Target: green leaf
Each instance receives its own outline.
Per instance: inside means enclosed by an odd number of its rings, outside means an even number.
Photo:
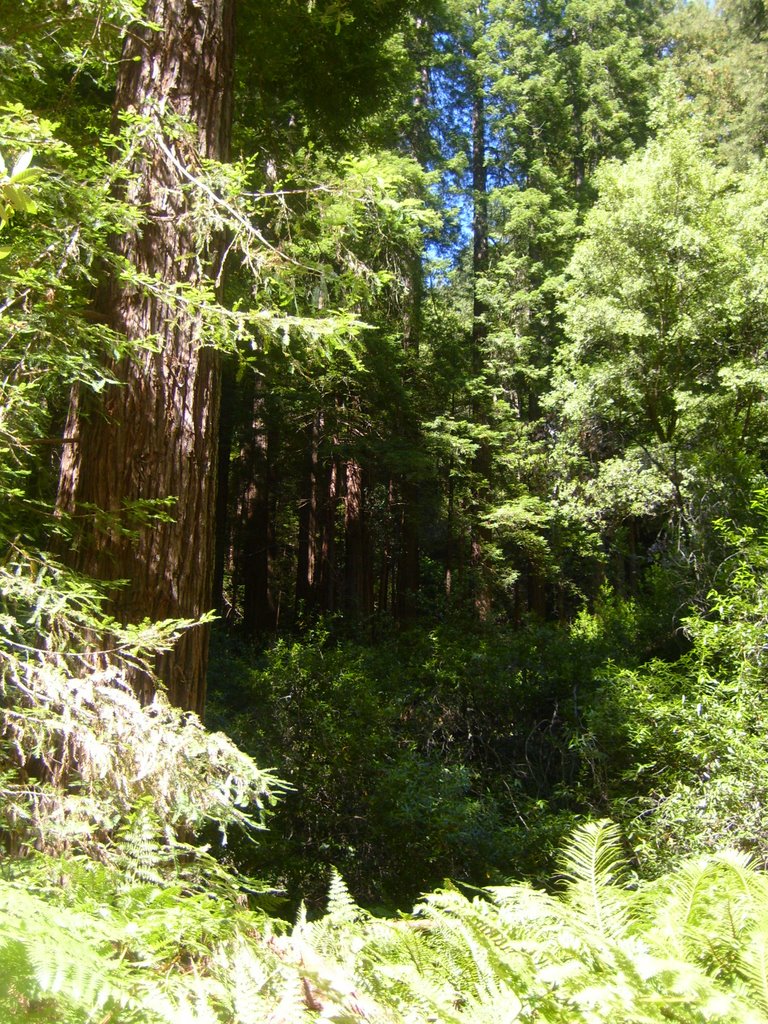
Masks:
[[[16,212],[22,213],[29,212],[35,212],[36,208],[34,203],[20,190],[8,183],[3,186],[3,190],[8,201]]]
[[[32,150],[25,150],[18,158],[11,174],[12,179],[16,178],[26,171],[30,164],[33,157],[33,153]]]
[[[32,167],[12,175],[12,179],[15,185],[24,184],[28,183],[39,177],[41,172],[39,168]]]

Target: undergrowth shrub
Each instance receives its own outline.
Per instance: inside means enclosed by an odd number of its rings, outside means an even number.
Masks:
[[[125,665],[147,661],[193,623],[171,622],[122,627],[102,615],[99,588],[46,558],[16,549],[0,567],[0,839],[5,849],[0,876],[0,1019],[12,1022],[71,1024],[212,1024],[233,1019],[238,1004],[242,1024],[259,1021],[282,999],[282,967],[266,940],[269,929],[262,908],[274,900],[265,884],[231,873],[219,854],[229,828],[248,835],[263,829],[265,815],[284,786],[221,734],[209,732],[195,716],[171,707],[161,692],[144,707],[125,680]],[[214,830],[218,860],[199,836],[205,828]],[[245,963],[240,951],[245,935],[252,944]],[[301,990],[295,971],[287,972],[289,987]],[[247,989],[254,976],[261,979],[256,990]]]
[[[593,794],[593,805],[621,821],[639,850],[645,871],[662,871],[681,854],[716,850],[725,844],[736,845],[768,862],[768,832],[763,813],[768,799],[768,698],[766,694],[766,638],[768,634],[768,534],[768,493],[758,493],[753,508],[758,525],[742,528],[723,522],[717,525],[725,546],[733,553],[722,564],[716,586],[708,596],[708,607],[689,616],[683,624],[691,649],[673,664],[657,660],[630,670],[607,665],[585,715],[586,728],[573,742],[579,746],[586,772],[581,784]]]
[[[293,898],[319,905],[331,865],[338,867],[364,903],[407,906],[420,892],[451,876],[480,885],[507,877],[510,864],[532,877],[545,878],[560,841],[590,802],[571,796],[580,776],[580,753],[571,739],[583,726],[583,708],[595,686],[596,674],[608,657],[634,665],[651,645],[655,623],[639,602],[619,599],[605,590],[593,612],[583,612],[572,626],[531,622],[520,628],[469,629],[464,622],[391,634],[386,644],[362,642],[323,625],[299,639],[283,638],[261,653],[221,635],[212,661],[210,717],[261,763],[279,763],[282,775],[292,786],[273,825],[269,843],[256,849],[235,842],[240,863],[252,872],[278,878]]]
[[[215,695],[210,714],[255,758],[279,759],[281,773],[292,788],[281,803],[281,816],[273,822],[268,846],[238,846],[244,864],[256,874],[265,873],[286,885],[293,899],[306,898],[315,906],[323,899],[331,864],[343,870],[368,902],[410,902],[422,888],[450,874],[481,876],[506,843],[495,799],[481,781],[477,767],[460,756],[466,745],[456,738],[467,729],[456,700],[414,678],[399,659],[403,649],[382,651],[335,640],[318,632],[304,642],[278,641],[258,668],[226,660],[233,688]]]

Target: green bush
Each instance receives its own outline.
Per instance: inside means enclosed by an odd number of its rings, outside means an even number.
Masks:
[[[768,710],[765,650],[768,622],[768,539],[764,530],[768,518],[767,495],[761,492],[753,503],[758,525],[738,528],[729,523],[719,523],[719,530],[732,555],[722,564],[716,588],[709,594],[708,608],[691,615],[684,623],[691,649],[673,664],[657,660],[631,671],[608,666],[586,712],[587,729],[574,739],[587,770],[581,783],[594,794],[594,803],[622,822],[638,848],[646,870],[662,870],[681,854],[715,850],[727,842],[768,859],[768,830],[764,822],[764,808],[768,800]]]
[[[632,664],[650,648],[655,624],[639,602],[622,600],[605,591],[593,611],[581,613],[573,626],[530,622],[522,628],[471,629],[452,623],[390,635],[386,644],[355,641],[324,625],[298,639],[280,639],[261,654],[245,646],[236,649],[231,636],[220,637],[211,678],[212,703],[208,716],[261,764],[275,765],[292,788],[271,823],[270,841],[257,849],[237,843],[233,848],[247,871],[274,878],[295,899],[308,898],[313,906],[321,900],[331,865],[337,867],[364,904],[409,905],[418,894],[449,876],[479,885],[506,877],[510,871],[545,878],[555,850],[580,813],[595,802],[579,788],[583,752],[572,740],[583,727],[583,710],[595,687],[596,675],[609,657]]]

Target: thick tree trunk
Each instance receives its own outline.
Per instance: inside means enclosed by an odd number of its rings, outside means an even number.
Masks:
[[[123,622],[174,617],[198,618],[211,605],[220,375],[218,355],[207,346],[200,318],[180,305],[172,310],[162,293],[180,282],[193,286],[203,284],[217,260],[216,244],[198,256],[188,181],[181,167],[195,168],[198,158],[226,158],[229,143],[232,63],[232,0],[148,0],[143,13],[162,30],[134,27],[127,37],[117,85],[116,110],[167,125],[170,118],[181,118],[196,130],[176,139],[158,127],[159,137],[148,131],[125,198],[144,214],[141,225],[116,241],[116,249],[143,274],[159,282],[152,290],[111,280],[102,306],[110,325],[130,338],[153,345],[114,368],[122,385],[111,388],[98,406],[74,395],[66,434],[77,437],[77,444],[66,447],[61,470],[60,507],[78,517],[89,517],[75,557],[78,568],[99,579],[129,581],[114,592],[110,610]],[[201,712],[204,708],[208,631],[199,627],[185,633],[172,652],[158,656],[156,670],[174,704]],[[134,514],[131,532],[124,530],[137,503],[170,500],[172,521],[143,523]],[[142,699],[150,700],[155,690],[152,679],[138,672],[133,682]],[[94,508],[112,514],[109,520],[91,514]]]

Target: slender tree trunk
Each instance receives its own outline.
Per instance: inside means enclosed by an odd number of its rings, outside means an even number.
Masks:
[[[397,502],[395,480],[390,476],[387,487],[387,507],[386,524],[380,558],[380,567],[378,575],[376,609],[379,615],[385,615],[390,609],[390,584],[393,583],[392,589],[393,595],[392,608],[396,613],[397,605],[398,570],[393,567],[394,555],[393,547],[396,543],[392,535],[396,534]]]
[[[545,580],[540,570],[536,566],[531,566],[528,573],[528,581],[529,609],[536,617],[542,621],[546,619],[547,605],[547,593]]]
[[[332,612],[336,610],[337,602],[336,557],[336,518],[339,499],[339,465],[337,457],[332,457],[327,467],[325,494],[322,506],[322,518],[320,532],[320,567],[318,584],[320,605],[323,611]]]
[[[407,477],[403,477],[400,487],[401,513],[399,520],[399,547],[396,578],[395,612],[399,621],[405,621],[411,618],[415,612],[416,600],[420,585],[420,553],[417,515],[420,494],[418,483]]]
[[[372,580],[368,534],[365,512],[365,502],[362,466],[355,460],[350,458],[345,467],[345,573],[347,610],[354,617],[367,617],[372,613],[373,607]]]
[[[251,423],[241,457],[244,474],[244,484],[241,502],[242,529],[239,555],[243,588],[243,621],[246,631],[252,636],[272,630],[275,625],[275,610],[271,586],[271,555],[274,542],[272,516],[272,456],[269,427],[266,416],[262,380],[254,378],[250,395]]]
[[[322,426],[321,414],[317,414],[307,427],[303,479],[299,508],[297,569],[295,597],[297,614],[314,608],[317,597],[318,549],[319,473],[320,469],[319,448],[320,433]]]
[[[188,183],[179,166],[195,167],[198,158],[226,159],[229,146],[233,39],[232,0],[147,0],[143,14],[161,29],[133,27],[126,40],[116,90],[116,110],[157,122],[159,138],[150,132],[137,155],[125,199],[142,212],[142,224],[116,241],[117,252],[160,285],[151,290],[112,279],[102,308],[111,326],[133,339],[153,346],[113,368],[122,384],[110,389],[98,406],[74,394],[66,433],[78,442],[65,447],[60,480],[60,507],[87,522],[74,559],[79,568],[98,579],[129,581],[113,593],[110,610],[123,622],[174,617],[197,618],[211,607],[220,379],[219,356],[207,345],[199,316],[179,306],[172,310],[161,294],[181,282],[194,287],[205,283],[219,256],[216,242],[198,257]],[[200,627],[187,631],[172,651],[158,656],[155,668],[173,703],[201,713],[204,707],[208,630]],[[141,502],[169,501],[172,521],[146,523],[134,514],[130,533],[125,528]],[[174,139],[159,126],[171,117],[184,119],[195,131]],[[144,701],[153,698],[154,681],[139,671],[131,681]],[[112,514],[109,519],[93,516],[93,508]]]
[[[214,567],[212,593],[212,604],[220,617],[226,619],[231,611],[225,600],[225,577],[227,568],[231,566],[232,542],[229,514],[230,488],[230,454],[234,429],[234,411],[237,389],[233,359],[227,359],[223,368],[221,391],[221,404],[219,426],[217,470]]]
[[[482,83],[478,82],[473,100],[472,115],[472,182],[473,204],[473,276],[474,282],[472,340],[472,369],[475,374],[479,374],[483,367],[482,344],[487,334],[486,316],[487,307],[482,298],[478,286],[478,279],[488,270],[488,206],[486,148],[485,134],[486,128],[485,101],[482,91]]]
[[[398,475],[397,486],[390,486],[390,510],[396,512],[397,560],[394,577],[393,611],[399,620],[404,621],[412,617],[416,606],[415,600],[420,584],[420,557],[419,512],[421,493],[420,481],[411,470]],[[410,300],[403,335],[403,346],[407,359],[405,372],[418,361],[423,325],[424,275],[420,252],[411,258],[409,270]],[[400,409],[399,433],[413,451],[418,451],[422,444],[419,422],[412,404]],[[407,381],[404,381],[404,392],[408,394]]]
[[[580,80],[578,49],[580,41],[577,32],[572,29],[570,33],[570,45],[573,51],[573,57],[571,62],[570,87],[570,106],[572,113],[572,121],[575,147],[573,157],[573,180],[577,195],[582,189],[586,179],[586,164],[584,152],[585,147],[584,128],[584,108],[582,88]]]
[[[471,340],[471,359],[473,375],[478,379],[482,375],[485,361],[483,347],[487,334],[487,306],[482,297],[480,280],[488,268],[489,242],[486,140],[486,115],[482,81],[476,81],[472,108],[472,180],[473,202],[473,274],[474,286]],[[481,621],[487,620],[491,612],[491,597],[485,553],[487,539],[486,532],[479,520],[488,497],[490,469],[490,453],[487,445],[481,443],[474,460],[474,469],[477,479],[473,500],[472,533],[470,543],[473,578],[472,585],[476,612]],[[486,422],[487,416],[480,400],[473,401],[473,418],[476,423]]]
[[[455,481],[453,475],[453,461],[451,460],[448,466],[447,493],[446,540],[444,586],[446,600],[450,603],[454,598],[454,577],[456,569],[455,502]]]

